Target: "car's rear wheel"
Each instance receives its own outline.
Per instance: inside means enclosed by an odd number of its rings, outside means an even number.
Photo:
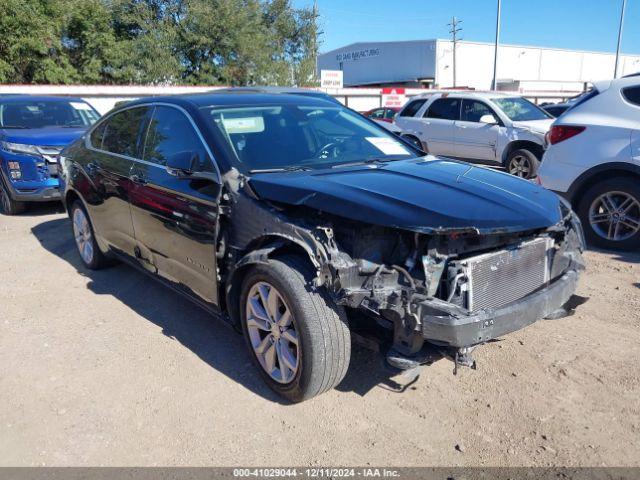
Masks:
[[[416,137],[412,135],[405,134],[401,134],[400,137],[415,147],[423,151],[423,152],[428,153],[427,151],[427,147]]]
[[[507,171],[511,174],[526,179],[531,179],[536,175],[540,163],[537,157],[531,151],[524,149],[517,149],[510,153],[507,159]]]
[[[96,241],[93,227],[89,218],[89,216],[80,200],[76,200],[72,205],[71,212],[72,227],[74,238],[81,260],[86,267],[92,270],[97,270],[109,266],[110,262],[108,258],[102,253]]]
[[[637,180],[618,177],[597,183],[584,193],[578,207],[578,214],[583,224],[586,239],[589,244],[608,249],[625,250],[636,249],[640,247],[640,188],[637,184]]]
[[[14,201],[4,183],[0,178],[0,212],[6,215],[16,215],[21,213],[26,210],[26,204],[23,202]]]
[[[345,376],[350,360],[350,335],[344,309],[336,305],[325,291],[312,286],[313,272],[300,257],[286,256],[269,260],[268,264],[255,266],[244,278],[240,301],[240,311],[243,331],[250,354],[265,381],[271,389],[292,402],[298,402],[311,398],[335,387]]]

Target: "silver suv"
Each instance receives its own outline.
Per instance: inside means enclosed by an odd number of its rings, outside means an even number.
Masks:
[[[544,137],[554,119],[546,112],[531,102],[517,95],[493,92],[430,92],[412,98],[395,118],[395,123],[402,129],[404,138],[421,144],[424,150],[432,154],[457,158],[467,161],[505,167],[512,174],[525,178],[532,178],[536,174],[544,148]]]

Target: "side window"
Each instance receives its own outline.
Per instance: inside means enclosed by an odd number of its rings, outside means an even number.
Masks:
[[[384,109],[377,109],[370,113],[369,117],[375,119],[379,119],[384,117]]]
[[[485,115],[493,115],[497,120],[497,117],[491,109],[485,103],[480,101],[463,99],[462,105],[461,118],[462,121],[475,122],[479,122],[481,117]]]
[[[149,110],[149,107],[137,107],[124,110],[115,114],[106,120],[102,136],[102,149],[112,153],[123,155],[135,158],[139,156],[140,135],[143,129],[144,121]]]
[[[425,117],[437,119],[454,120],[458,120],[460,111],[460,99],[452,98],[440,98],[436,100],[430,105]]]
[[[426,101],[426,99],[419,99],[410,102],[399,114],[399,116],[406,117],[413,117],[420,109]]]
[[[98,125],[92,132],[90,136],[90,142],[91,146],[98,149],[103,149],[102,145],[103,141],[104,133],[108,122],[106,121]]]
[[[184,113],[175,108],[164,106],[157,106],[154,112],[147,132],[143,159],[156,164],[165,166],[170,156],[179,152],[189,151],[197,155],[199,162],[199,171],[215,171],[204,146],[191,123]]]
[[[384,118],[391,119],[392,119],[395,117],[396,113],[396,111],[392,109],[387,109],[385,113],[385,114]]]
[[[622,93],[626,100],[631,103],[635,105],[640,106],[640,86],[633,86],[635,87],[630,87],[623,89]]]

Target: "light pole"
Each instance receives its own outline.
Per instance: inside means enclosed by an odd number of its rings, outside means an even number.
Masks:
[[[626,6],[627,0],[622,0],[622,7],[621,11],[619,29],[618,34],[616,54],[615,60],[614,75],[614,79],[617,78],[618,70],[619,56],[622,36],[624,17]]]
[[[496,90],[497,86],[497,71],[498,51],[501,17],[501,0],[498,0],[497,5],[496,30],[495,40],[494,55],[494,66],[492,83],[491,88],[492,90]]]

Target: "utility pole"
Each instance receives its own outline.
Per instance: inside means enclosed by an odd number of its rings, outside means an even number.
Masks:
[[[501,0],[498,0],[497,3],[496,32],[495,36],[494,57],[494,62],[493,77],[491,86],[491,90],[497,90],[497,70],[498,54],[499,38],[500,34],[501,12]]]
[[[458,33],[462,31],[462,28],[458,26],[463,22],[454,16],[453,15],[451,23],[447,25],[451,27],[449,32],[452,36],[453,48],[453,87],[456,88],[456,56],[457,42],[463,39],[458,37]]]
[[[624,18],[627,0],[622,0],[622,6],[620,18],[619,28],[617,41],[617,45],[615,61],[614,74],[614,79],[617,78],[620,49],[622,36]]]

